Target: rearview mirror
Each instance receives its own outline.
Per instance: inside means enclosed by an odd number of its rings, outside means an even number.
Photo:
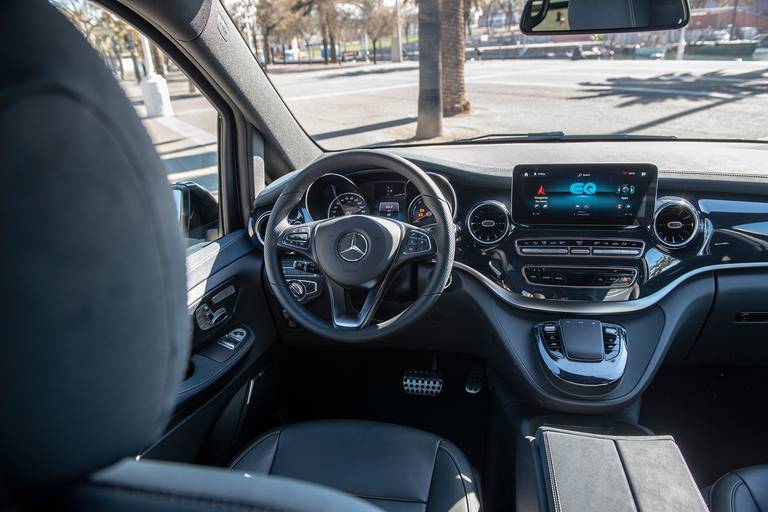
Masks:
[[[679,29],[687,25],[690,15],[688,0],[528,0],[523,10],[520,25],[522,33],[530,35],[550,35],[572,33],[598,33],[650,31]]]

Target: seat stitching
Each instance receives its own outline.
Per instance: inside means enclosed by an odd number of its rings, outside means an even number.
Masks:
[[[739,480],[738,481],[734,483],[729,492],[729,501],[730,509],[731,511],[735,511],[735,495],[738,488],[742,485],[743,485],[743,481]]]
[[[234,465],[235,466],[250,452],[260,444],[270,438],[280,434],[280,430],[277,430],[261,438],[257,439],[250,445],[246,448],[241,453],[229,466],[230,469],[234,469]],[[276,448],[275,453],[272,458],[273,459],[270,465],[270,472],[271,474],[271,469],[276,453]]]
[[[281,429],[277,431],[277,441],[276,441],[274,450],[272,458],[270,465],[268,469],[268,474],[272,475],[272,469],[277,458],[277,453],[279,448],[279,444],[281,436],[282,429]]]
[[[440,445],[441,440],[439,438],[438,440],[434,454],[432,468],[432,472],[430,476],[429,482],[429,486],[427,494],[427,498],[425,504],[425,509],[429,510],[429,499],[431,495],[432,484],[434,477],[437,460],[437,456],[439,451]]]
[[[727,476],[731,473],[726,473],[720,477],[710,486],[708,494],[708,507],[711,511],[712,507],[712,501],[714,494],[714,492],[719,483]]]
[[[208,505],[222,508],[228,510],[257,511],[284,512],[293,512],[294,509],[279,507],[257,503],[251,503],[234,500],[230,500],[208,496],[192,495],[181,494],[169,491],[144,489],[130,486],[110,484],[99,482],[92,482],[87,485],[116,493],[140,495],[141,496],[155,498],[184,503],[198,505]]]
[[[454,465],[460,478],[459,478],[461,483],[464,490],[464,494],[466,507],[466,511],[470,512],[471,510],[469,503],[469,499],[466,484],[463,478],[462,479],[463,474],[458,464],[453,456],[446,448],[439,444],[438,446],[438,450],[443,451],[447,455]]]
[[[759,511],[757,512],[762,512],[762,507],[760,507],[758,501],[755,497],[749,484],[748,484],[746,479],[741,476],[738,472],[734,472],[742,481],[744,484],[751,498],[755,505],[755,508]]]

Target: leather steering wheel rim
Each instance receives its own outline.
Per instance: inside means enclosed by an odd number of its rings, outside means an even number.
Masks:
[[[366,342],[390,336],[408,326],[428,312],[437,301],[445,288],[451,274],[455,250],[455,233],[449,204],[439,189],[423,170],[408,160],[393,154],[376,150],[352,150],[332,154],[322,157],[299,172],[297,176],[289,182],[276,201],[268,222],[264,242],[264,261],[268,282],[281,306],[299,324],[319,336],[343,342]],[[352,170],[369,168],[382,169],[396,173],[411,181],[424,198],[425,204],[434,214],[435,225],[430,232],[434,239],[434,256],[435,264],[424,290],[405,310],[396,316],[380,323],[354,328],[341,328],[316,316],[297,301],[290,291],[282,271],[280,251],[279,241],[288,229],[297,229],[287,223],[287,216],[300,202],[309,186],[326,173],[347,169]],[[332,293],[331,286],[337,285],[323,272],[328,291]],[[402,238],[392,266],[398,263],[397,254],[401,254]],[[412,230],[416,229],[398,221],[399,225],[407,226]]]

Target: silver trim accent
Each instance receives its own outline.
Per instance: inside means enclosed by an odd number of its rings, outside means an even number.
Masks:
[[[553,246],[556,247],[564,247],[572,249],[591,249],[588,253],[580,254],[576,254],[570,251],[562,256],[575,257],[581,257],[614,258],[617,256],[629,256],[632,258],[639,258],[645,253],[646,243],[642,240],[629,238],[593,237],[579,239],[566,237],[532,237],[522,238],[515,240],[515,248],[518,254],[522,256],[536,256],[536,253],[524,253],[520,250],[526,247],[520,247],[520,242],[536,240],[564,240],[568,241],[585,240],[593,240],[627,242],[641,242],[642,246],[638,248],[603,246],[588,246],[572,244],[567,244],[563,246]],[[594,248],[605,249],[632,249],[641,251],[637,254],[626,255],[608,254],[594,254]],[[534,246],[525,246],[529,248]]]
[[[345,261],[354,263],[360,261],[367,255],[369,248],[369,242],[366,236],[355,231],[350,231],[352,232],[345,233],[337,243],[337,251],[340,257]],[[346,253],[352,253],[356,253],[352,256],[347,256]],[[346,241],[348,237],[350,236],[348,244]],[[358,238],[362,243],[358,245]],[[344,248],[342,251],[342,243],[344,243]]]
[[[523,247],[519,248],[520,252],[524,255],[567,255],[569,252],[567,247],[551,247],[553,248],[545,247],[547,248],[539,247]]]
[[[492,200],[487,200],[476,204],[469,211],[465,219],[465,225],[467,231],[474,241],[483,246],[490,246],[495,245],[502,241],[510,232],[510,215],[506,205],[498,201]],[[479,208],[484,206],[494,206],[502,210],[505,217],[506,223],[504,234],[496,240],[491,242],[486,242],[478,239],[472,231],[469,220],[474,212]]]
[[[254,223],[254,233],[257,239],[263,247],[265,244],[264,240],[260,233],[259,227],[261,223],[266,217],[267,221],[269,216],[272,212],[272,210],[263,213],[259,215]]]
[[[356,183],[348,177],[338,173],[330,172],[324,174],[310,184],[307,189],[304,193],[304,208],[311,218],[312,215],[308,207],[308,199],[310,191],[315,183],[320,180],[328,176],[336,176],[341,178],[351,183],[355,190],[359,192],[360,190]]]
[[[652,231],[654,236],[659,243],[664,246],[671,249],[677,249],[682,248],[690,244],[699,234],[700,225],[699,212],[689,201],[678,197],[664,197],[659,200],[660,203],[653,215],[652,224]],[[691,235],[687,239],[682,242],[675,244],[664,241],[657,231],[656,226],[657,217],[663,210],[673,206],[681,206],[688,209],[694,218],[694,228]]]
[[[718,264],[698,268],[680,276],[662,289],[652,294],[642,298],[625,301],[608,302],[566,301],[560,301],[549,299],[535,299],[513,293],[499,286],[477,270],[463,263],[454,261],[454,268],[461,270],[477,279],[502,301],[511,306],[530,311],[560,313],[583,314],[614,314],[640,311],[656,304],[683,282],[699,274],[712,271],[757,268],[768,268],[768,262],[750,263]]]

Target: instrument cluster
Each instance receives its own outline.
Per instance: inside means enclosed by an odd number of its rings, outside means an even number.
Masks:
[[[313,220],[351,215],[372,215],[391,218],[421,227],[428,227],[434,224],[434,216],[426,205],[422,196],[413,184],[396,174],[378,171],[363,171],[355,174],[350,177],[335,173],[326,174],[312,184],[305,196],[304,208],[308,217]],[[456,193],[448,180],[440,174],[428,173],[449,203],[452,214],[456,215]]]

